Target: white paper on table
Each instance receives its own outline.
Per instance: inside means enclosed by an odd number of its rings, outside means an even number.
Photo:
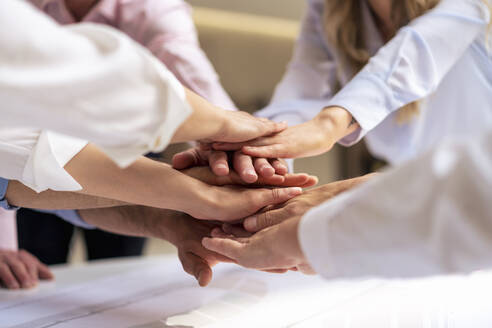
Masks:
[[[398,328],[402,327],[461,327],[492,328],[492,306],[489,297],[492,291],[492,272],[484,272],[466,276],[439,277],[409,280],[325,281],[318,277],[306,276],[293,272],[283,275],[277,275],[245,270],[231,265],[221,265],[216,268],[212,284],[206,288],[199,288],[194,279],[183,273],[178,260],[156,261],[154,266],[143,266],[128,273],[123,273],[66,288],[48,290],[37,293],[30,292],[23,298],[0,302],[0,328],[43,328],[47,327],[64,328],[110,327],[147,328],[172,328],[291,327],[298,328],[333,327],[353,328],[378,327]]]
[[[212,284],[206,288],[198,287],[195,280],[182,272],[178,261],[165,261],[157,265],[70,287],[38,294],[32,293],[19,300],[8,301],[0,303],[0,328],[30,328],[53,327],[59,328],[78,327],[129,327],[133,328],[176,327],[284,327],[327,310],[331,307],[356,296],[380,284],[380,281],[366,281],[358,283],[332,283],[324,281],[320,278],[304,276],[299,273],[291,273],[284,275],[276,275],[246,270],[230,265],[222,265],[217,267]]]

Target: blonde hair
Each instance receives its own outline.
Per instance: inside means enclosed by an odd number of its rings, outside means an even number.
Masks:
[[[340,53],[343,61],[342,65],[348,65],[353,71],[354,75],[364,67],[371,58],[364,40],[364,26],[362,26],[362,0],[325,0],[324,21],[326,38]],[[414,19],[424,14],[435,7],[441,0],[391,0],[391,16],[395,33],[402,27],[406,25]],[[398,111],[397,121],[401,123],[408,121],[419,112],[419,101],[405,105]],[[487,0],[483,1],[487,4]]]

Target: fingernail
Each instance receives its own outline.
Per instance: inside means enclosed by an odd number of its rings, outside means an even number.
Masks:
[[[249,231],[253,231],[257,229],[257,217],[255,216],[251,217],[250,217],[246,219],[245,218],[244,225],[245,229]]]
[[[211,240],[212,239],[208,237],[204,237],[202,240],[202,244],[206,249],[207,247],[207,246]]]
[[[302,188],[298,187],[292,187],[288,189],[288,195],[291,196],[297,196],[301,194],[302,192]]]
[[[197,271],[199,272],[195,274],[195,277],[199,283],[201,275],[202,274],[202,270],[199,270],[201,271]]]
[[[245,176],[247,177],[249,181],[246,182],[252,182],[256,181],[257,177],[257,175],[255,171],[250,169],[251,170],[246,170],[245,172]]]
[[[227,166],[224,164],[218,164],[215,166],[219,169],[227,169]]]

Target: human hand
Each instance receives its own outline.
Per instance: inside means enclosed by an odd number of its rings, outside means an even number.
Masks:
[[[201,240],[205,237],[211,236],[211,232],[217,225],[210,222],[196,220],[185,214],[176,212],[171,218],[168,214],[169,210],[164,212],[165,219],[156,222],[156,230],[159,231],[155,236],[161,238],[166,239],[176,247],[178,251],[178,256],[185,272],[195,277],[200,286],[204,287],[208,285],[212,279],[213,275],[212,268],[220,262],[232,262],[232,260],[222,255],[218,254],[203,247]]]
[[[292,198],[302,194],[302,188],[298,187],[278,188],[271,189],[263,188],[247,188],[236,186],[208,186],[207,184],[205,189],[194,193],[200,194],[200,199],[196,202],[185,202],[183,211],[198,219],[228,222],[234,222],[251,215],[268,205],[280,204]]]
[[[276,177],[278,179],[288,173],[288,168],[286,163],[282,160],[276,159],[254,158],[244,154],[240,151],[233,152],[217,151],[203,146],[203,143],[201,147],[195,147],[174,155],[172,163],[174,168],[179,170],[186,169],[197,166],[209,166],[215,175],[220,176],[225,176],[229,175],[231,171],[229,163],[229,158],[231,158],[232,166],[234,170],[241,178],[245,183],[253,183],[257,181],[259,177],[267,178]]]
[[[267,119],[255,117],[248,113],[239,111],[228,111],[217,107],[211,104],[203,98],[188,90],[185,90],[188,103],[193,109],[191,116],[180,126],[173,136],[171,142],[180,142],[201,140],[206,143],[217,142],[243,142],[260,137],[277,133],[287,128],[287,123],[276,123]]]
[[[49,268],[28,252],[24,250],[15,251],[5,250],[0,250],[0,281],[2,285],[9,289],[18,289],[20,288],[25,289],[35,287],[38,283],[39,279],[44,280],[52,280],[54,277]]]
[[[229,234],[224,233],[221,229],[217,228],[212,231],[212,238],[206,237],[202,240],[202,245],[207,249],[227,257],[233,260],[238,264],[247,268],[273,272],[282,272],[296,268],[300,271],[309,274],[315,273],[305,258],[300,246],[297,234],[298,227],[301,217],[299,216],[288,220],[280,224],[265,229],[249,237],[239,237]]]
[[[285,176],[275,175],[268,177],[264,177],[260,176],[256,182],[252,184],[248,184],[242,180],[238,173],[231,171],[228,175],[220,176],[215,175],[208,166],[196,166],[180,171],[183,173],[210,185],[218,186],[231,185],[243,185],[259,187],[260,186],[285,187],[296,187],[307,188],[316,185],[318,181],[317,177],[306,174],[286,174]]]
[[[324,185],[307,191],[295,198],[289,200],[282,204],[267,207],[259,213],[245,219],[243,225],[246,230],[251,232],[255,232],[280,223],[291,218],[304,215],[308,210],[321,204],[340,194],[357,186],[367,181],[377,174],[368,174],[368,175],[346,180],[339,181]]]
[[[241,150],[246,155],[263,158],[294,158],[315,156],[329,151],[338,140],[358,129],[358,124],[350,124],[352,119],[351,115],[345,109],[337,107],[326,108],[312,120],[286,129],[279,133],[268,136],[261,137],[250,141],[239,143],[213,143],[213,149],[222,151]]]

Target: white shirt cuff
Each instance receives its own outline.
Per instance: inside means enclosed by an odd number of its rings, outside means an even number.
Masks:
[[[305,214],[301,220],[298,231],[298,236],[302,251],[309,263],[314,269],[318,273],[327,279],[333,278],[340,274],[337,264],[337,260],[343,259],[343,254],[333,254],[330,236],[330,228],[332,221],[337,219],[342,211],[346,208],[347,204],[353,199],[353,191],[348,191],[312,209]]]
[[[43,131],[40,135],[36,144],[29,157],[23,172],[23,178],[21,182],[37,192],[41,192],[48,189],[59,191],[76,191],[82,189],[81,185],[67,172],[65,171],[64,166],[87,145],[87,141],[63,135],[49,131]]]
[[[398,109],[405,103],[395,100],[390,89],[381,80],[374,76],[369,74],[359,74],[353,79],[329,101],[328,106],[337,106],[348,110],[360,126],[360,129],[340,140],[341,145],[350,146],[359,141],[371,130],[381,123],[392,111],[391,109]]]

